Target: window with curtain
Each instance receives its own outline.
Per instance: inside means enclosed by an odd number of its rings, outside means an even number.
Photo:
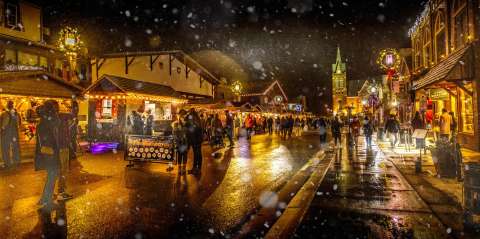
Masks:
[[[435,24],[435,58],[436,62],[440,61],[446,56],[447,50],[446,51],[447,43],[446,45],[447,39],[445,21],[445,17],[443,12],[439,11],[436,17]]]
[[[469,32],[468,31],[468,20],[467,5],[465,0],[455,0],[453,6],[453,15],[452,17],[454,25],[454,48],[456,49],[460,48],[465,45],[468,39]]]

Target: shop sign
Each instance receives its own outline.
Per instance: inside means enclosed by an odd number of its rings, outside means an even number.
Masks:
[[[9,64],[5,64],[4,67],[4,71],[17,71],[40,70],[45,70],[44,68],[39,66],[21,65]]]
[[[436,100],[448,99],[449,94],[448,93],[446,90],[442,89],[431,89],[429,93],[431,99]]]

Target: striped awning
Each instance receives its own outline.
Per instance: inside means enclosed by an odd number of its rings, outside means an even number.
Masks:
[[[446,79],[452,71],[460,62],[463,56],[467,53],[470,48],[470,45],[467,45],[462,48],[456,51],[450,55],[448,57],[432,68],[421,78],[413,82],[413,90],[417,90]]]

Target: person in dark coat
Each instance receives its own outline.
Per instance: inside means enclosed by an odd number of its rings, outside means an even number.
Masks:
[[[0,127],[1,147],[2,157],[4,161],[4,166],[6,167],[17,166],[20,162],[19,127],[21,125],[21,121],[20,116],[14,108],[14,104],[13,101],[8,101],[6,107],[7,109],[0,116]]]
[[[227,137],[229,141],[229,147],[233,147],[234,145],[233,137],[234,121],[232,116],[228,110],[226,111],[225,112],[226,116],[226,120],[225,129]]]
[[[367,148],[371,148],[372,146],[372,137],[374,130],[373,124],[368,117],[367,115],[364,119],[363,125],[362,129],[363,128],[364,135],[366,140]]]
[[[391,146],[392,150],[396,145],[398,140],[398,134],[400,130],[400,125],[398,121],[395,116],[396,115],[391,115],[387,121],[385,125],[385,132],[389,134]]]
[[[132,128],[133,134],[138,135],[143,135],[144,131],[144,121],[143,121],[141,116],[138,112],[134,111],[132,111],[132,116],[131,114],[133,124]]]
[[[34,162],[36,170],[47,170],[47,177],[42,195],[38,203],[38,205],[45,209],[50,210],[55,206],[53,199],[53,194],[56,182],[58,180],[60,167],[60,162],[59,158],[60,150],[59,128],[60,122],[57,109],[58,103],[52,100],[48,100],[41,106],[37,108],[37,112],[40,117],[40,120],[37,126],[36,137],[36,145]]]
[[[186,123],[187,133],[188,149],[192,146],[194,156],[194,160],[193,167],[189,172],[191,174],[199,173],[201,169],[202,163],[202,154],[201,147],[203,139],[203,129],[201,128],[201,124],[200,119],[197,113],[193,107],[189,113],[186,117],[185,121]]]
[[[332,121],[331,126],[332,135],[334,139],[334,142],[336,148],[337,144],[341,144],[341,132],[342,124],[338,116],[335,116],[334,120]]]
[[[273,133],[273,127],[274,121],[272,117],[269,117],[266,122],[267,123],[267,127],[269,135],[272,135]]]
[[[144,135],[146,135],[151,136],[153,133],[153,126],[154,118],[152,114],[150,109],[149,109],[146,111],[146,115],[144,117]]]
[[[322,118],[317,121],[317,126],[315,127],[319,128],[320,138],[320,142],[321,144],[325,144],[327,140],[327,126],[326,121]]]
[[[424,121],[421,117],[420,112],[417,111],[415,114],[415,115],[411,122],[411,125],[414,130],[417,129],[425,129],[425,126]]]
[[[174,121],[173,134],[174,137],[176,148],[178,166],[178,170],[180,175],[184,175],[186,172],[186,166],[188,158],[187,159],[188,150],[188,146],[187,129],[183,118],[186,113],[186,112],[182,110],[179,115],[179,119],[175,122]]]

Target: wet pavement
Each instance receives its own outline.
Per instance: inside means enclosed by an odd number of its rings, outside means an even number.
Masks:
[[[254,209],[259,208],[259,197],[266,192],[276,192],[312,157],[319,151],[318,135],[312,133],[287,140],[282,140],[275,136],[262,135],[254,136],[251,142],[241,139],[235,148],[221,150],[221,156],[214,157],[208,147],[204,147],[204,162],[201,175],[195,176],[191,175],[179,176],[176,171],[166,172],[166,165],[158,164],[149,164],[139,165],[133,168],[127,168],[122,152],[100,155],[85,155],[72,165],[72,170],[68,177],[68,191],[74,195],[73,199],[59,205],[52,213],[39,212],[35,204],[39,199],[45,178],[45,172],[34,172],[32,164],[22,164],[19,169],[0,172],[0,238],[130,238],[188,238],[227,237],[246,220]]]
[[[434,215],[429,208],[376,145],[370,150],[366,150],[363,140],[359,140],[358,150],[348,150],[344,141],[342,149],[336,149],[335,161],[319,188],[313,201],[301,224],[297,230],[294,237],[299,238],[449,238],[451,229],[445,227]]]

